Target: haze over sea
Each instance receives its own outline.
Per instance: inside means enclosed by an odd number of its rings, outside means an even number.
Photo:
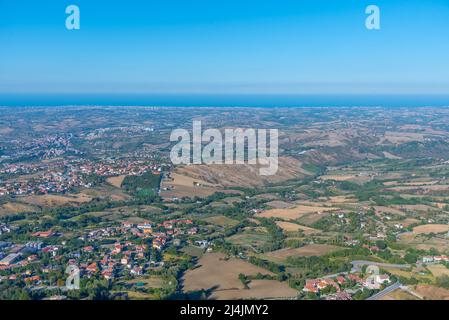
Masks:
[[[449,106],[449,95],[367,95],[330,95],[326,94],[306,95],[266,94],[0,94],[0,106],[128,106],[145,106],[204,107],[328,107],[351,107],[362,106],[373,107],[377,106],[386,107],[419,107],[432,106],[436,107]]]

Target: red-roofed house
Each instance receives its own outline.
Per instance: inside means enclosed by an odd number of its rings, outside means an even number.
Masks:
[[[95,262],[91,264],[86,267],[86,271],[93,273],[96,273],[98,271],[98,267],[96,262]]]

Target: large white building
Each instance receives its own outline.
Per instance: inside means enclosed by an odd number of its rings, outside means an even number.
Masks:
[[[14,253],[10,254],[1,260],[0,261],[0,265],[4,265],[8,266],[12,264],[18,260],[20,258],[21,254],[19,253]]]

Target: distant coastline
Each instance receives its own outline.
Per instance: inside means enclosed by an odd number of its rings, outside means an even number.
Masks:
[[[424,107],[428,106],[439,107],[449,107],[449,94],[433,95],[422,94],[418,95],[397,95],[389,94],[379,95],[368,94],[346,95],[327,94],[301,95],[273,94],[0,94],[0,106],[8,107],[39,106],[146,106],[169,107],[377,107]]]

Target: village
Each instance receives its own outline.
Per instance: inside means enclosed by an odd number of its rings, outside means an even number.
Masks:
[[[155,225],[148,221],[137,224],[129,222],[123,222],[120,226],[94,229],[80,235],[77,239],[86,245],[73,249],[66,240],[59,241],[62,235],[51,230],[34,232],[31,237],[35,240],[24,243],[0,241],[0,281],[23,281],[30,290],[53,290],[57,284],[52,282],[48,275],[69,265],[75,265],[80,271],[80,276],[84,278],[99,277],[109,281],[130,277],[140,277],[151,271],[163,270],[164,264],[162,254],[163,250],[170,245],[178,248],[184,240],[202,249],[206,249],[210,246],[207,241],[198,240],[194,241],[186,237],[198,234],[198,229],[190,219],[177,219],[163,221]],[[101,244],[103,240],[112,238],[117,239],[112,244]],[[2,232],[11,232],[7,225],[1,225]]]
[[[0,174],[9,174],[32,175],[32,178],[9,181],[0,181],[0,196],[13,195],[39,195],[55,193],[63,194],[78,188],[90,188],[94,186],[99,179],[121,175],[141,175],[148,171],[152,171],[156,174],[160,174],[162,168],[158,161],[140,160],[111,160],[100,162],[95,162],[87,160],[66,160],[44,165],[30,164],[23,165],[9,164],[0,169]]]

